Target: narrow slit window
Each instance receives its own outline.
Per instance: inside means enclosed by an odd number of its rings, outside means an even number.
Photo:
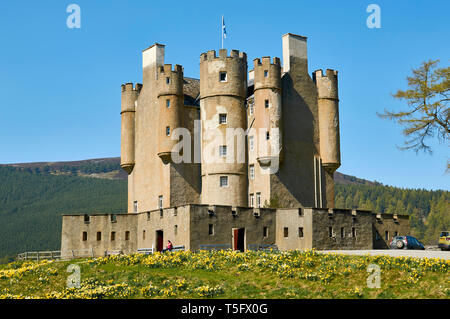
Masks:
[[[270,133],[268,130],[266,133],[266,140],[269,140],[270,138]]]
[[[266,238],[268,237],[268,228],[266,225],[263,229],[263,237]]]
[[[82,239],[83,241],[87,241],[87,232],[83,232],[82,235]]]
[[[209,224],[208,234],[210,235],[214,235],[214,224]]]
[[[250,194],[250,207],[254,207],[254,194]]]
[[[170,84],[170,77],[166,77],[166,84]]]
[[[223,145],[219,146],[219,153],[221,157],[225,157],[227,154],[227,147],[226,145]]]
[[[170,126],[167,126],[166,129],[166,135],[169,136],[170,136]]]
[[[174,225],[174,234],[177,235],[178,231],[178,225]]]
[[[169,108],[170,108],[170,99],[167,99],[166,102],[166,107]]]
[[[299,227],[298,230],[298,237],[303,237],[304,236],[303,231],[303,227]]]
[[[289,233],[289,231],[288,227],[284,227],[283,231],[284,233],[284,237],[288,237]]]
[[[334,235],[333,232],[333,227],[328,227],[328,234],[330,238],[335,236],[332,235]]]
[[[345,236],[345,231],[344,227],[341,227],[341,238],[344,238]]]
[[[126,231],[125,234],[125,240],[129,240],[130,238],[130,231]]]
[[[259,208],[261,207],[261,193],[256,193],[256,207]]]
[[[97,241],[101,241],[101,232],[97,232]]]
[[[264,70],[264,77],[268,77],[268,70]]]
[[[250,165],[249,170],[250,179],[253,180],[255,177],[255,167],[252,163],[252,165]]]
[[[115,241],[115,237],[116,233],[114,232],[115,231],[111,232],[111,238],[110,236],[111,241]]]
[[[158,208],[161,209],[163,208],[163,197],[161,194],[158,198]]]
[[[265,108],[269,108],[269,101],[267,98],[265,101]]]
[[[143,230],[143,236],[142,237],[144,241],[146,238],[146,232],[147,231]]]
[[[352,237],[356,237],[356,230],[353,226],[352,229]]]

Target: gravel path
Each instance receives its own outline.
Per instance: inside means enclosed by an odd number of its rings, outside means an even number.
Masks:
[[[447,260],[450,260],[450,251],[430,250],[326,250],[322,251],[316,251],[322,253],[332,253],[354,255],[386,255],[395,257],[404,256],[408,257],[431,258],[439,258]]]

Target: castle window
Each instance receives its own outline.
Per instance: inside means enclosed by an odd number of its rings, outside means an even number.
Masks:
[[[264,77],[268,77],[268,70],[264,70]]]
[[[210,235],[214,235],[214,224],[209,224],[208,233]]]
[[[250,179],[252,179],[252,181],[255,177],[255,169],[254,165],[250,165],[249,169]]]
[[[331,237],[329,238],[334,237],[333,227],[328,227],[328,236]]]
[[[228,176],[220,176],[220,187],[227,187],[228,185]]]
[[[85,223],[89,223],[90,221],[90,216],[88,214],[84,214],[84,221]]]
[[[174,234],[177,235],[178,231],[178,225],[174,225]]]
[[[87,232],[83,232],[82,235],[82,239],[83,241],[87,241]]]
[[[219,75],[219,81],[222,82],[227,82],[227,73],[225,72],[220,72]]]
[[[166,129],[166,135],[169,136],[170,136],[170,126],[167,126]]]
[[[227,154],[227,147],[226,145],[223,145],[219,146],[219,153],[221,157],[225,157]]]
[[[166,84],[170,84],[170,77],[166,77]]]
[[[344,227],[341,227],[341,238],[344,238],[345,236],[345,231]]]
[[[250,207],[254,207],[254,194],[250,194]]]
[[[261,193],[257,192],[259,193],[256,193],[256,206],[258,209],[261,205]]]
[[[298,237],[303,237],[304,236],[303,231],[303,227],[299,227],[298,230]]]
[[[163,195],[160,195],[158,198],[158,209],[162,209],[163,207]]]
[[[169,108],[170,106],[170,99],[167,99],[166,102],[166,107]]]
[[[385,240],[389,240],[389,232],[387,231],[385,231]]]
[[[254,111],[254,104],[252,103],[250,103],[249,111],[250,115],[253,115]]]
[[[112,232],[111,233],[110,240],[113,241],[115,241],[115,237],[116,233],[114,231]]]
[[[268,130],[266,133],[266,140],[269,140],[270,138],[270,134]]]
[[[227,114],[219,114],[219,124],[226,124],[227,122]]]
[[[147,239],[146,238],[146,232],[147,231],[143,230],[143,240]]]
[[[284,229],[284,237],[288,237],[289,232],[288,231],[288,227],[284,227],[283,231]]]
[[[268,227],[266,226],[264,227],[263,228],[263,237],[266,238],[268,237]]]
[[[255,150],[254,149],[254,138],[253,136],[249,136],[249,146],[251,151]]]
[[[267,98],[265,101],[265,108],[269,108],[269,101]]]
[[[355,227],[352,227],[352,237],[356,237],[356,231]],[[377,236],[377,233],[376,234]]]
[[[101,232],[97,232],[97,241],[101,241]]]
[[[129,240],[130,238],[130,233],[131,232],[127,231],[125,233],[125,240]]]
[[[137,213],[138,211],[138,202],[136,201],[134,201],[133,205],[134,203],[134,213]]]

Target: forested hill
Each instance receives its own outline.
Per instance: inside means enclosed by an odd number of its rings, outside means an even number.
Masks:
[[[126,183],[126,174],[120,168],[120,158],[106,158],[71,162],[49,162],[0,165],[0,257],[24,251],[60,249],[61,214],[108,212],[112,213],[125,212],[127,196]],[[397,188],[339,173],[336,173],[336,207],[371,209],[378,212],[407,213],[411,215],[412,233],[426,242],[435,244],[438,232],[450,229],[450,196],[448,191],[433,191]]]

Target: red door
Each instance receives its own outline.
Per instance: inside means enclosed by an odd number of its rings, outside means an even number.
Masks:
[[[157,232],[156,230],[157,244],[157,251],[162,251],[163,249],[163,232],[162,230],[158,230]]]
[[[238,250],[238,241],[239,233],[239,229],[234,229],[233,232],[233,240],[234,238],[233,250]]]

